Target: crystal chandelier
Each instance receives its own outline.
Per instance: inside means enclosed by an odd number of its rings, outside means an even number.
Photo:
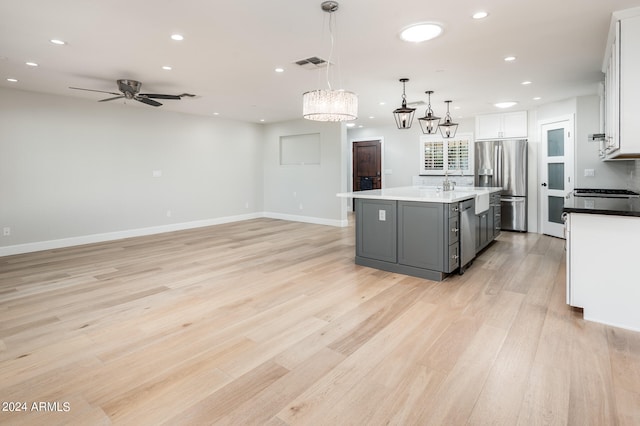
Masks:
[[[357,119],[358,99],[356,94],[352,92],[343,90],[332,90],[329,78],[329,68],[331,65],[331,57],[333,53],[334,42],[332,13],[338,10],[338,2],[334,1],[326,1],[321,4],[321,9],[329,14],[329,29],[331,37],[331,51],[327,65],[326,74],[328,90],[319,89],[306,92],[303,95],[303,118],[316,121],[334,122],[345,121]]]

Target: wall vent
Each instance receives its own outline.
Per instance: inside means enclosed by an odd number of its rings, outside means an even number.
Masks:
[[[311,57],[295,61],[295,63],[303,68],[312,70],[314,69],[323,68],[327,66],[328,62],[325,60],[316,56]]]

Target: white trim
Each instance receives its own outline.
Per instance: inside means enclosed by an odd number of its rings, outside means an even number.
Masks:
[[[262,217],[268,218],[307,223],[340,227],[344,227],[348,226],[348,220],[335,220],[315,217],[294,215],[279,213],[268,212],[264,212]]]
[[[150,227],[73,237],[0,247],[0,257],[68,247],[111,241],[127,238],[145,236],[210,226],[259,218],[270,218],[340,227],[348,227],[348,220],[333,220],[320,218],[264,212],[255,213],[202,220]]]
[[[574,141],[570,153],[565,152],[565,162],[566,170],[570,170],[571,176],[571,183],[570,188],[566,192],[572,191],[575,184],[576,173],[575,169],[576,145],[576,140],[575,135],[576,131],[575,124],[575,114],[566,114],[551,118],[539,120],[537,122],[537,128],[540,146],[538,152],[538,180],[536,184],[537,190],[538,210],[538,233],[544,234],[544,228],[543,223],[546,216],[545,210],[547,206],[547,200],[544,199],[540,185],[542,179],[546,180],[546,172],[545,168],[546,162],[543,157],[543,153],[548,149],[544,146],[546,139],[543,131],[543,127],[555,124],[559,125],[568,121],[568,126],[563,125],[561,126],[569,128],[572,133],[570,138]]]

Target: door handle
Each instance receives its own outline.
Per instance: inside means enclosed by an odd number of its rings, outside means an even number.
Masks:
[[[547,187],[547,183],[542,183],[541,186],[546,187]]]

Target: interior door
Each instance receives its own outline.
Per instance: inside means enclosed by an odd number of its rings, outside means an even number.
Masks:
[[[353,142],[353,191],[357,191],[375,189],[381,189],[381,140],[372,140],[370,141],[363,141]]]
[[[568,119],[549,123],[541,125],[542,136],[541,141],[541,151],[542,155],[541,168],[541,223],[542,233],[560,238],[565,238],[564,231],[564,223],[562,219],[562,212],[566,195],[573,190],[574,181],[573,170],[574,145],[573,140],[573,117]]]

